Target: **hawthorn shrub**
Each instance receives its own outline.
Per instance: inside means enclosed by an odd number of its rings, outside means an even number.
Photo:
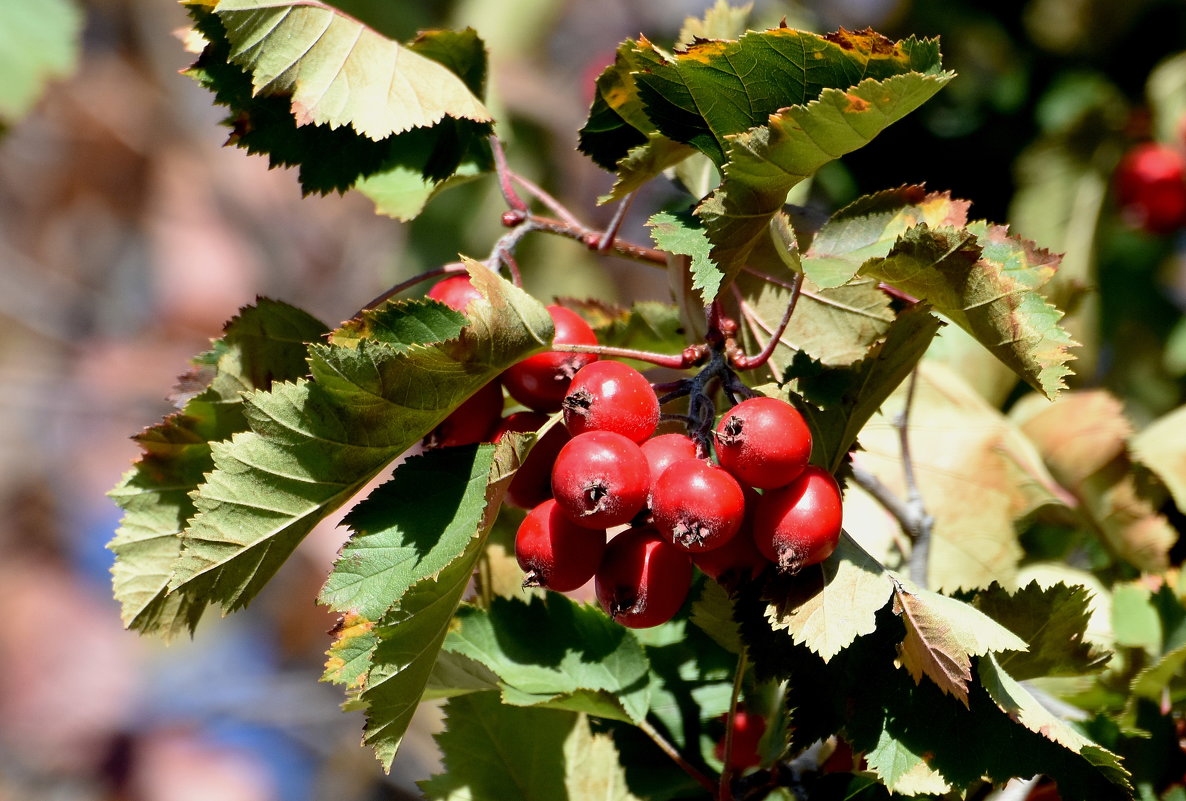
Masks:
[[[744,11],[720,3],[664,47],[644,37],[624,41],[599,77],[578,147],[615,180],[599,203],[617,205],[604,231],[510,168],[486,97],[487,53],[478,30],[431,30],[405,41],[359,6],[357,19],[324,2],[186,2],[202,50],[188,73],[227,108],[232,143],[297,171],[304,192],[362,191],[383,214],[408,221],[448,187],[471,179],[498,182],[506,231],[483,259],[470,253],[396,286],[335,327],[275,299],[241,309],[197,364],[208,383],[176,413],[136,437],[145,453],[110,494],[126,513],[114,539],[114,592],[129,628],[167,638],[192,631],[209,606],[228,614],[249,604],[316,523],[345,505],[348,536],[317,600],[340,615],[323,674],[366,712],[364,743],[389,768],[420,699],[445,699],[444,771],[420,784],[428,799],[693,799],[961,797],[1057,792],[1064,798],[1182,798],[1182,665],[1186,660],[1186,589],[1170,557],[1186,475],[1179,410],[1135,430],[1116,399],[1102,390],[1067,390],[1075,342],[1065,327],[1059,256],[999,224],[970,217],[968,202],[919,185],[889,186],[819,217],[789,202],[837,159],[866,146],[953,81],[936,40],[840,29],[824,35],[784,26],[749,31]],[[523,290],[517,246],[536,233],[668,274],[671,303],[538,298]],[[1172,157],[1123,163],[1117,208],[1159,237],[1178,229],[1183,179]],[[669,181],[682,200],[649,211],[650,243],[625,240],[619,226],[639,188]],[[1003,391],[983,392],[973,377],[1006,373]],[[393,477],[363,498],[359,491],[401,457]]]

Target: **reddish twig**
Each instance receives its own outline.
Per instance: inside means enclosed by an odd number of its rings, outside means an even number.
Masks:
[[[528,205],[515,191],[512,180],[515,175],[509,170],[500,138],[492,135],[489,140],[491,145],[496,171],[499,181],[499,188],[508,207],[519,212],[524,212],[528,211]]]
[[[761,351],[754,356],[740,355],[731,360],[734,367],[741,370],[754,369],[766,364],[776,349],[788,325],[798,300],[803,281],[803,273],[796,273],[791,286],[791,297],[788,302],[782,318],[776,329],[771,333],[771,337]]]

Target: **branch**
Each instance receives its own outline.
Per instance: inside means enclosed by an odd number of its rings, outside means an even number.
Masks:
[[[686,760],[672,744],[644,718],[637,726],[671,759],[694,780],[715,797],[716,785],[711,779]]]
[[[770,338],[760,352],[753,356],[738,355],[731,361],[734,367],[742,370],[755,369],[766,364],[776,349],[789,323],[797,303],[804,278],[803,273],[796,273],[791,284],[791,297],[788,302],[782,318],[776,329],[771,332]]]
[[[898,428],[907,493],[906,504],[916,525],[907,532],[915,539],[910,558],[910,579],[923,588],[927,585],[929,554],[933,528],[933,517],[927,513],[924,502],[917,484],[909,442],[909,418],[913,404],[917,382],[918,372],[917,367],[911,374],[908,385],[906,401],[903,410],[895,419],[894,424]]]
[[[687,369],[695,365],[703,359],[703,349],[691,345],[679,354],[666,354],[611,346],[559,343],[553,343],[552,350],[561,352],[584,353],[591,353],[612,358],[624,358],[647,362],[656,366],[680,370]]]

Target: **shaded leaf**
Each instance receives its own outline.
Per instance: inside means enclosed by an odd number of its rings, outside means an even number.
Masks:
[[[128,627],[169,637],[196,626],[205,604],[166,591],[182,546],[181,532],[196,510],[190,494],[214,467],[210,445],[248,427],[240,392],[269,387],[273,381],[291,380],[306,373],[307,342],[316,341],[326,330],[323,324],[297,308],[262,298],[254,307],[246,307],[225,326],[224,336],[213,344],[212,350],[194,360],[199,369],[186,381],[200,385],[181,410],[135,437],[144,454],[109,495],[126,512],[109,547],[116,555],[112,571],[115,598],[121,603],[123,623]]]
[[[732,653],[741,654],[743,646],[738,626],[733,617],[734,605],[728,593],[721,584],[715,581],[705,581],[701,592],[693,603],[690,621],[723,648]]]
[[[1186,509],[1186,434],[1186,406],[1182,406],[1158,418],[1128,440],[1134,458],[1156,474],[1170,492],[1178,509]]]
[[[883,730],[875,746],[866,753],[867,766],[876,773],[890,791],[907,795],[930,794],[940,795],[950,791],[951,787],[939,774],[927,766],[922,753],[916,753],[903,742],[898,740],[887,730]]]
[[[876,614],[890,598],[895,583],[885,569],[846,534],[842,533],[839,545],[834,553],[822,563],[804,568],[797,576],[782,581],[772,589],[773,601],[767,606],[766,615],[773,630],[786,632],[794,643],[804,645],[828,662],[857,638],[876,629]]]
[[[1059,324],[1063,314],[1037,293],[1057,269],[1058,258],[1011,234],[1003,227],[976,221],[961,229],[915,226],[900,237],[888,256],[865,263],[859,274],[873,277],[927,303],[972,335],[1017,374],[1048,397],[1053,397],[1063,386],[1073,340]]]
[[[245,399],[245,412],[252,429],[214,447],[214,470],[194,495],[197,515],[186,530],[184,548],[169,588],[231,610],[241,607],[255,595],[315,523],[351,497],[389,463],[415,443],[472,394],[516,360],[544,348],[552,336],[550,317],[540,303],[472,261],[471,276],[486,299],[470,304],[470,323],[451,339],[461,316],[433,303],[391,304],[364,316],[376,338],[354,339],[354,325],[343,330],[343,344],[318,345],[310,349],[312,379],[276,385],[271,391],[254,393]],[[388,333],[398,329],[386,321],[410,317],[424,325],[424,341],[411,345]]]
[[[968,685],[971,680],[971,656],[982,656],[991,652],[1027,650],[1025,642],[975,608],[959,600],[915,587],[907,588],[895,581],[894,611],[901,616],[906,632],[899,650],[900,660],[917,683],[926,675],[944,692],[953,696],[968,706]]]
[[[1086,638],[1091,613],[1089,593],[1084,586],[1060,584],[1043,587],[1035,580],[1013,593],[996,584],[976,595],[972,604],[990,618],[1019,636],[1029,646],[1026,651],[997,655],[998,664],[1018,681],[1045,676],[1080,675],[1097,670],[1108,660],[1108,655],[1097,652]]]
[[[643,650],[631,631],[612,622],[599,608],[574,604],[561,594],[549,593],[546,600],[536,597],[526,602],[495,597],[488,612],[465,606],[458,614],[459,626],[449,634],[443,647],[449,652],[463,655],[489,668],[499,679],[505,702],[517,705],[548,704],[554,708],[565,708],[564,695],[600,695],[603,709],[616,710],[620,719],[637,722],[646,716],[648,706],[647,677],[649,665]]]
[[[594,329],[601,344],[609,346],[664,353],[678,353],[686,346],[687,342],[677,309],[673,304],[650,301],[636,302],[628,308],[615,306],[601,301],[565,299],[562,304],[577,311]],[[644,370],[654,366],[647,363],[622,359]]]
[[[75,70],[79,54],[83,15],[75,0],[45,0],[36,4],[11,2],[0,5],[0,126],[15,123],[31,110],[49,81],[68,76]]]

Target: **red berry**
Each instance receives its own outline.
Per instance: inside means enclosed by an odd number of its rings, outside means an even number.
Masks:
[[[562,510],[580,525],[595,528],[608,528],[626,523],[633,519],[645,504],[649,487],[649,473],[646,460],[637,444],[620,434],[606,431],[590,431],[574,437],[564,445],[556,459],[552,474],[553,495]]]
[[[678,433],[670,433],[653,437],[641,443],[641,448],[649,466],[652,486],[662,473],[672,462],[682,459],[691,459],[696,457],[696,443],[686,435]]]
[[[517,508],[530,509],[552,497],[551,482],[552,469],[557,455],[571,437],[563,426],[554,425],[543,437],[536,441],[511,480],[506,492],[506,501]],[[504,418],[492,437],[492,442],[497,442],[508,432],[526,433],[538,430],[548,419],[547,415],[537,412],[516,412]]]
[[[1186,225],[1186,158],[1179,150],[1157,143],[1150,142],[1135,146],[1126,153],[1117,167],[1114,178],[1117,199],[1123,213],[1135,225],[1153,233],[1166,234]]]
[[[638,371],[624,363],[616,361],[596,361],[581,368],[574,377],[563,401],[564,423],[574,436],[589,430],[615,431],[640,444],[653,434],[659,422],[659,405],[657,397],[648,380]]]
[[[619,534],[610,541],[595,577],[596,596],[603,609],[618,623],[631,628],[644,628],[658,625],[671,619],[684,603],[691,584],[691,562],[687,553],[667,542],[651,527],[629,529]]]
[[[426,293],[427,297],[437,300],[458,311],[464,312],[471,301],[481,297],[480,292],[473,285],[469,275],[461,274],[448,277],[437,283]]]
[[[558,411],[567,392],[570,381],[579,369],[597,359],[596,354],[549,351],[527,358],[504,371],[502,381],[511,397],[533,410],[549,412]],[[599,344],[591,327],[577,314],[563,307],[553,305],[547,307],[555,326],[554,344],[570,344],[593,345]]]
[[[727,581],[749,580],[763,571],[771,563],[759,550],[753,538],[753,514],[761,496],[754,489],[742,487],[745,500],[745,514],[740,531],[721,547],[691,554],[694,564],[707,575],[719,581],[723,579]]]
[[[790,404],[775,398],[757,397],[743,401],[723,416],[717,426],[717,453],[720,464],[743,484],[762,489],[770,489],[790,484],[803,470],[809,462],[812,442],[810,431],[799,412]]]
[[[652,488],[651,504],[655,527],[668,540],[690,552],[704,551],[720,547],[737,534],[743,521],[745,506],[743,491],[735,479],[723,469],[705,460],[693,458],[675,461],[667,467]]]
[[[733,731],[732,746],[728,763],[735,772],[758,766],[761,762],[759,746],[766,729],[766,721],[763,716],[738,708],[733,718]],[[725,762],[725,739],[723,735],[715,745],[714,754],[718,760]]]
[[[515,551],[518,564],[527,573],[522,586],[538,586],[562,592],[575,590],[592,578],[606,550],[606,532],[577,526],[560,512],[554,500],[548,499],[530,511],[519,526],[515,542]]]
[[[797,480],[788,486],[765,492],[758,503],[754,518],[754,537],[759,549],[769,559],[777,564],[780,571],[794,573],[803,567],[823,561],[833,552],[839,540],[842,524],[842,500],[839,488],[831,474],[813,465],[807,467]]]
[[[431,447],[444,447],[473,444],[490,440],[492,433],[501,417],[504,403],[502,390],[499,382],[495,380],[485,385],[459,406],[426,437],[426,446]]]

